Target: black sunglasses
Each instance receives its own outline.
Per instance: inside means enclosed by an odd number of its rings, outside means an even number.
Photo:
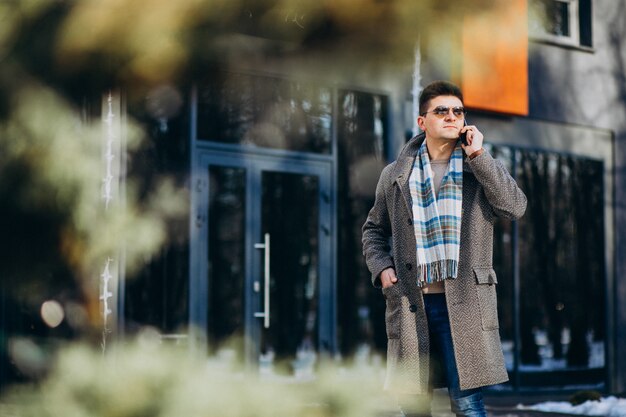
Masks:
[[[460,118],[464,118],[467,113],[464,107],[452,107],[452,108],[445,106],[438,106],[433,110],[422,113],[422,116],[424,116],[428,113],[433,113],[436,117],[441,118],[446,117],[449,113],[451,109],[455,117]]]

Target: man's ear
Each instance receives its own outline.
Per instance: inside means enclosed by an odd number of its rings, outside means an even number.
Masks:
[[[423,131],[425,131],[425,125],[424,120],[422,116],[418,116],[417,119],[417,123],[419,128]]]

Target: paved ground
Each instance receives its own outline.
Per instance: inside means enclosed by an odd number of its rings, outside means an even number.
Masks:
[[[511,417],[515,416],[522,417],[561,417],[570,415],[571,414],[525,410],[521,410],[517,408],[518,403],[527,406],[549,401],[568,401],[572,393],[570,392],[556,392],[557,393],[535,394],[524,393],[522,394],[495,394],[487,393],[485,397],[485,403],[489,415],[496,417]]]
[[[492,394],[486,393],[484,399],[487,411],[489,417],[561,417],[568,416],[567,414],[546,412],[527,410],[521,410],[516,407],[519,403],[527,406],[547,401],[567,401],[570,394],[514,394]],[[447,390],[443,390],[436,390],[433,397],[432,410],[433,417],[455,417],[450,408]],[[401,417],[402,413],[391,413],[390,416],[397,417]]]

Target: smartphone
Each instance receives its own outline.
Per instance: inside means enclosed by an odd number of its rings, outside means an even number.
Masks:
[[[467,132],[464,132],[460,134],[459,139],[461,140],[462,144],[466,146],[468,145],[467,140]],[[467,126],[467,122],[464,118],[464,126]]]

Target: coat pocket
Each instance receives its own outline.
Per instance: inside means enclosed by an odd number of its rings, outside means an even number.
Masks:
[[[486,267],[477,267],[473,269],[476,279],[476,287],[481,318],[481,322],[483,330],[494,330],[499,328],[499,324],[497,312],[497,298],[496,291],[497,277],[495,272],[492,268]]]
[[[397,339],[400,337],[401,315],[401,293],[398,283],[390,287],[381,289],[386,302],[386,307],[385,316],[386,330],[388,339]]]

